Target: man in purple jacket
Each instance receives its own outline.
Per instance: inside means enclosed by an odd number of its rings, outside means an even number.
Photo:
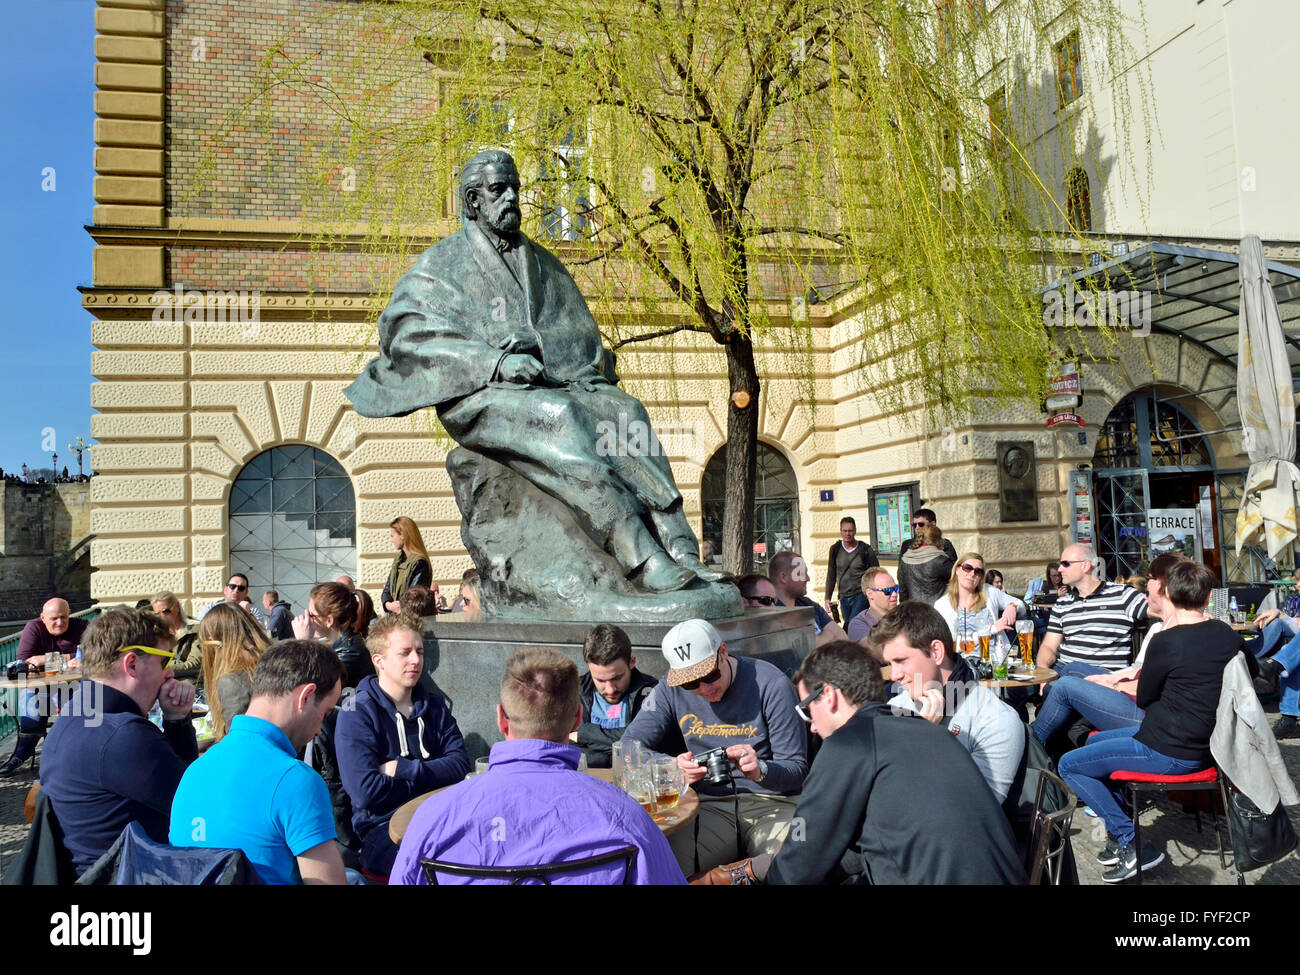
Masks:
[[[620,789],[576,770],[581,751],[567,740],[583,721],[578,672],[572,660],[554,649],[537,647],[520,649],[508,660],[497,711],[498,726],[506,740],[492,746],[489,771],[431,797],[418,809],[405,834],[390,876],[390,884],[411,885],[427,883],[419,861],[427,859],[472,866],[531,866],[579,860],[634,845],[637,850],[629,879],[636,884],[681,884],[685,882],[665,837],[639,804]],[[550,881],[559,884],[621,884],[625,864],[618,862],[553,874]],[[475,882],[475,878],[438,874],[439,884]]]

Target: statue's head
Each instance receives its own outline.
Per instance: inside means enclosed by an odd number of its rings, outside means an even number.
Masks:
[[[477,154],[466,163],[461,172],[460,192],[464,216],[470,220],[477,220],[481,214],[484,221],[495,233],[516,233],[522,221],[519,200],[520,181],[513,158],[505,150],[487,150]]]

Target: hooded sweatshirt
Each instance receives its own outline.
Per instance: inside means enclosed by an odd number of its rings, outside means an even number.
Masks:
[[[338,763],[342,780],[353,807],[352,825],[360,838],[387,821],[400,806],[414,797],[463,780],[469,771],[467,752],[459,727],[439,696],[417,686],[414,690],[410,717],[403,717],[390,697],[382,690],[375,676],[363,678],[350,705],[340,709],[336,731]],[[395,759],[397,763],[396,775],[390,777],[381,771],[382,764]]]

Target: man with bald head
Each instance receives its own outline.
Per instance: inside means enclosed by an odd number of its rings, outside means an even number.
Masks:
[[[1053,604],[1046,633],[1038,655],[1038,666],[1053,667],[1060,673],[1087,676],[1118,670],[1128,666],[1132,652],[1132,632],[1145,619],[1148,609],[1146,596],[1134,588],[1100,581],[1100,561],[1091,546],[1075,544],[1065,547],[1059,563],[1063,583],[1073,591]]]
[[[40,616],[26,623],[20,637],[16,658],[34,668],[43,668],[48,654],[57,651],[69,662],[75,661],[76,651],[87,625],[84,619],[71,619],[69,603],[55,596],[44,603]],[[49,696],[42,688],[22,692],[19,709],[19,736],[14,752],[0,768],[0,777],[12,777],[35,752],[38,742],[47,730],[49,711]]]

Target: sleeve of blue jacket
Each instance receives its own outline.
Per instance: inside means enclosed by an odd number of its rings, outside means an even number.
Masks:
[[[468,774],[469,764],[463,738],[454,720],[445,707],[439,706],[428,713],[425,728],[425,748],[435,757],[425,760],[414,758],[400,758],[390,744],[385,730],[374,725],[375,715],[359,709],[340,712],[336,734],[336,751],[343,785],[354,805],[376,816],[385,816],[409,800],[426,792],[461,781]],[[396,775],[390,777],[381,771],[381,766],[392,759],[398,762]],[[412,742],[411,752],[418,755],[418,743]]]

